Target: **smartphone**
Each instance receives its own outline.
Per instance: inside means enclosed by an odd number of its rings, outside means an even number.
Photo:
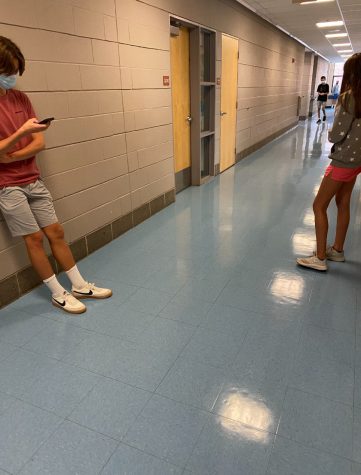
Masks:
[[[40,121],[38,121],[38,124],[45,125],[49,124],[50,123],[54,120],[54,117],[49,117],[51,118],[46,118]]]

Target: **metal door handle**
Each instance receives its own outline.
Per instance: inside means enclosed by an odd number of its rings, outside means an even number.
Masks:
[[[191,123],[193,119],[191,118],[193,117],[189,116],[185,119],[190,123]]]
[[[227,114],[227,112],[221,112],[220,115],[223,116]]]

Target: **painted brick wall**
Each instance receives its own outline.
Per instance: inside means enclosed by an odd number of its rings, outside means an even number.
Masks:
[[[0,0],[1,18],[1,34],[9,37],[19,44],[27,60],[27,72],[19,82],[19,87],[29,94],[39,117],[52,116],[58,118],[46,134],[47,149],[39,155],[38,161],[44,179],[52,193],[59,218],[64,225],[68,240],[72,242],[143,205],[174,187],[171,98],[170,87],[163,87],[163,76],[170,76],[169,29],[169,13],[240,38],[237,140],[237,152],[243,151],[297,121],[297,100],[301,88],[304,48],[232,0],[143,0]],[[10,237],[4,222],[0,220],[0,281],[29,264],[22,241]],[[221,70],[220,34],[217,34],[217,71]],[[219,120],[217,120],[216,164],[219,160]],[[217,115],[220,107],[220,88],[217,90]]]
[[[163,86],[162,77],[170,74],[168,14],[140,6],[137,1],[92,0],[0,0],[0,34],[9,37],[19,45],[27,60],[26,74],[18,81],[18,87],[29,95],[39,117],[55,116],[56,120],[46,134],[47,149],[39,155],[38,162],[45,182],[51,191],[59,219],[64,225],[68,240],[72,242],[139,207],[175,187],[174,183],[170,89]],[[0,281],[29,264],[22,240],[11,238],[2,217],[0,223]]]

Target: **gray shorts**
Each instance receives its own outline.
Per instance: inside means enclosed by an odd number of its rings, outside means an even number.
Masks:
[[[318,109],[322,109],[321,108],[325,109],[326,105],[326,102],[328,101],[317,101],[317,105]]]
[[[0,189],[0,208],[12,236],[22,236],[34,233],[45,227],[58,222],[58,220],[54,209],[52,197],[42,181],[40,179],[35,182],[24,186],[10,186]]]

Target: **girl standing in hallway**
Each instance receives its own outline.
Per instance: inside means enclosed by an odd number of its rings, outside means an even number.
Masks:
[[[321,271],[327,271],[327,260],[341,262],[345,260],[344,253],[344,245],[350,218],[350,202],[353,189],[358,175],[361,171],[361,53],[357,53],[348,59],[344,67],[344,74],[340,96],[336,108],[334,123],[332,129],[329,133],[329,139],[333,144],[330,156],[332,162],[327,168],[319,190],[313,204],[315,219],[317,249],[313,256],[296,259],[299,265]],[[337,206],[337,225],[335,238],[333,246],[327,246],[328,223],[327,210],[333,197],[335,197]]]

